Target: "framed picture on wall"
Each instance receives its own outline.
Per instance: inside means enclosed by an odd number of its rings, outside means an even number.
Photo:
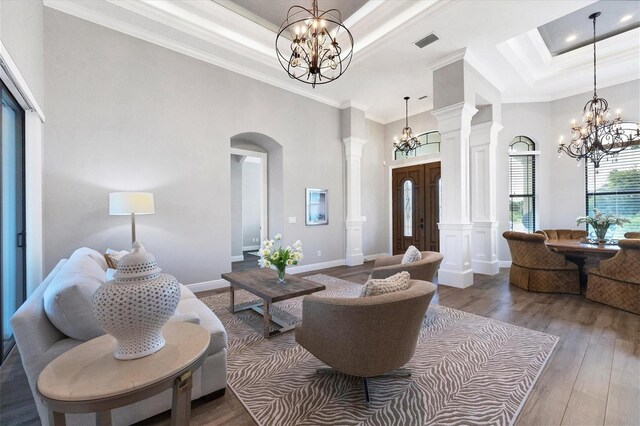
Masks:
[[[328,206],[327,202],[328,190],[324,189],[320,189],[306,188],[306,208],[305,223],[307,226],[324,225],[328,225]]]

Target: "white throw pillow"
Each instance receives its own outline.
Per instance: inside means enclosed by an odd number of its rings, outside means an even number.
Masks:
[[[44,309],[50,321],[56,328],[69,337],[84,341],[103,335],[104,331],[98,326],[93,313],[92,304],[92,297],[97,288],[105,282],[105,271],[95,260],[95,255],[91,249],[81,248],[74,252],[60,270],[45,290],[43,295]]]
[[[374,296],[391,293],[408,289],[409,287],[410,275],[407,271],[403,271],[384,279],[372,279],[367,281],[361,292],[360,297],[365,297]]]
[[[421,253],[415,246],[411,245],[407,250],[404,255],[402,259],[401,264],[405,264],[415,262],[421,260],[422,256]]]

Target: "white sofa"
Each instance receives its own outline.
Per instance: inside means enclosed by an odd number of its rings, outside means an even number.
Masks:
[[[72,255],[69,260],[63,258],[12,317],[11,322],[14,335],[42,423],[48,425],[47,410],[35,391],[39,374],[47,364],[61,354],[82,343],[82,340],[68,337],[52,324],[45,310],[44,295],[48,286],[55,281],[57,276],[66,263],[70,263],[66,271],[77,256]],[[222,395],[226,387],[226,376],[227,334],[222,324],[215,314],[186,287],[181,284],[181,299],[175,314],[172,320],[189,320],[198,323],[210,332],[211,340],[207,358],[201,368],[195,373],[193,381],[192,400],[214,393]],[[113,425],[128,425],[170,409],[172,393],[170,389],[162,393],[146,400],[127,406],[112,410]],[[68,425],[88,425],[95,424],[95,414],[67,414],[66,419]],[[99,266],[106,271],[106,263]]]

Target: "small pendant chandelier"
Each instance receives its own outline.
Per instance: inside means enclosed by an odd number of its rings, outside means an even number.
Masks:
[[[608,103],[604,98],[597,97],[596,78],[596,18],[602,14],[597,12],[590,15],[589,19],[593,20],[593,79],[594,85],[593,98],[587,102],[583,109],[582,123],[578,125],[573,121],[571,131],[571,141],[566,145],[563,137],[560,138],[558,150],[560,157],[564,153],[578,161],[582,159],[593,161],[594,168],[598,168],[602,159],[607,156],[615,156],[628,147],[640,143],[640,123],[623,122],[619,109],[616,113],[616,118],[611,121]]]
[[[339,78],[346,70],[351,62],[353,50],[353,38],[350,32],[342,22],[340,13],[336,8],[324,11],[318,9],[317,0],[313,0],[311,11],[301,6],[293,6],[289,9],[286,19],[281,26],[276,38],[276,50],[278,59],[281,65],[291,78],[310,84],[315,88],[316,84],[326,84]],[[278,47],[280,43],[288,45],[290,49],[282,50]],[[340,36],[347,45],[341,45],[338,41]]]
[[[417,138],[413,136],[412,131],[408,124],[408,101],[411,97],[404,97],[405,103],[405,126],[402,130],[402,133],[400,137],[394,137],[394,141],[393,145],[397,151],[402,151],[406,156],[410,152],[414,150],[422,144]]]

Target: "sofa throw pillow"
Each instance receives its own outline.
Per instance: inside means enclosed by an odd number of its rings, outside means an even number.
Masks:
[[[60,331],[68,337],[84,341],[103,335],[104,331],[98,326],[93,313],[92,304],[92,297],[97,288],[105,282],[105,272],[95,260],[95,255],[86,248],[82,248],[75,251],[61,268],[44,292],[43,297],[44,310],[51,323]]]
[[[118,264],[119,260],[125,255],[130,253],[126,250],[118,251],[110,249],[107,249],[104,255],[104,258],[109,268],[113,269],[117,269]]]
[[[384,279],[369,279],[362,289],[360,297],[365,297],[374,296],[391,293],[408,289],[409,287],[410,276],[408,272],[403,271]]]
[[[421,260],[422,256],[421,253],[415,246],[411,245],[407,250],[404,255],[402,259],[401,264],[406,264],[414,262]]]

